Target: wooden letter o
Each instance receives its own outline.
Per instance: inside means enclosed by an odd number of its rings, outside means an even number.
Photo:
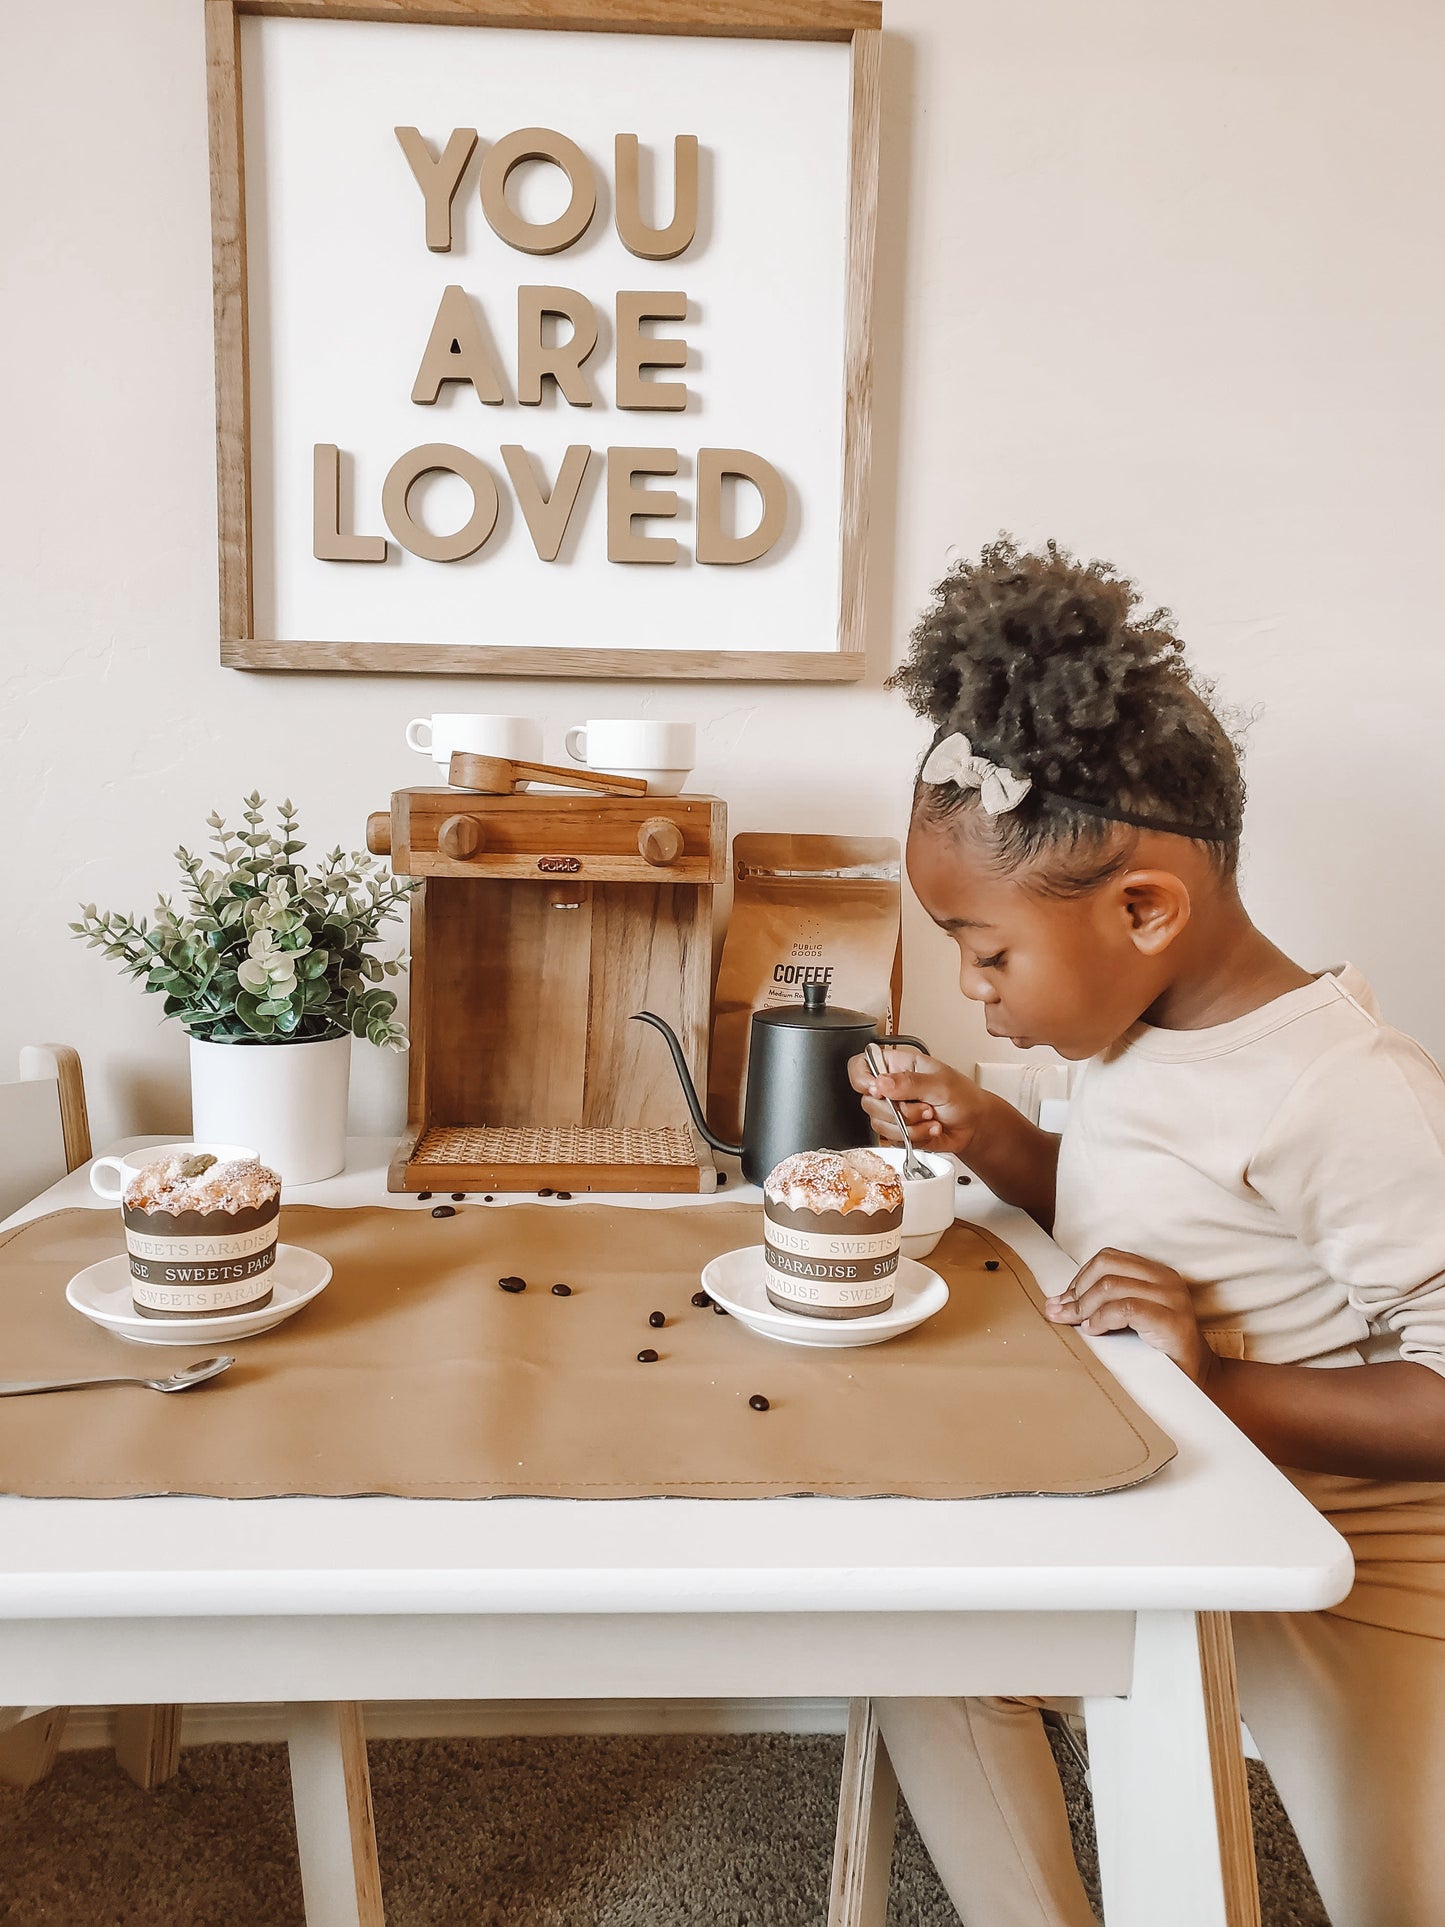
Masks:
[[[470,452],[449,444],[424,444],[406,452],[391,466],[382,488],[382,513],[396,542],[420,558],[443,562],[461,559],[480,549],[492,533],[500,511],[497,487],[487,468]],[[466,523],[452,535],[435,536],[412,518],[408,505],[409,490],[423,474],[436,470],[455,473],[470,486],[474,500],[474,510]]]
[[[596,184],[590,161],[575,143],[555,130],[534,127],[517,130],[494,143],[484,155],[480,175],[480,194],[485,217],[497,235],[512,247],[533,254],[553,254],[574,244],[588,228],[596,208]],[[515,167],[528,160],[551,161],[568,176],[572,196],[563,214],[548,224],[531,224],[515,213],[505,197],[506,182]]]

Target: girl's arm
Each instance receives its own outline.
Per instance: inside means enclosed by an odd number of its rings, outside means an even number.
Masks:
[[[862,1056],[850,1060],[850,1078],[879,1137],[890,1144],[900,1141],[892,1113],[884,1099],[891,1097],[901,1108],[913,1144],[920,1149],[954,1153],[1005,1202],[1024,1210],[1047,1231],[1053,1226],[1060,1137],[1040,1130],[1005,1100],[984,1092],[974,1081],[948,1065],[907,1046],[892,1046],[886,1051],[890,1075],[875,1080]]]
[[[1428,1366],[1404,1360],[1336,1369],[1216,1358],[1196,1319],[1189,1284],[1171,1268],[1132,1254],[1106,1249],[1086,1264],[1063,1294],[1047,1302],[1052,1320],[1075,1325],[1091,1336],[1129,1328],[1172,1358],[1274,1463],[1299,1469],[1357,1477],[1414,1480],[1445,1479],[1445,1380]]]

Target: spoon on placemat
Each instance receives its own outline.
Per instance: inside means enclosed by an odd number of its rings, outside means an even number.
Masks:
[[[228,1355],[210,1358],[182,1368],[167,1377],[154,1379],[141,1377],[111,1376],[60,1381],[0,1382],[0,1397],[71,1390],[97,1386],[128,1384],[143,1386],[162,1393],[180,1392],[214,1378],[234,1364],[234,1357]]]
[[[918,1155],[912,1146],[908,1129],[898,1104],[886,1096],[883,1101],[888,1104],[902,1138],[903,1154],[903,1176],[909,1180],[932,1179],[936,1174]],[[889,1075],[882,1046],[870,1041],[865,1047],[865,1057],[870,1070],[876,1078]]]

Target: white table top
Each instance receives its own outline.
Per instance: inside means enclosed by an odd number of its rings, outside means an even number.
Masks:
[[[1103,1496],[955,1501],[798,1499],[743,1501],[410,1500],[390,1498],[35,1500],[0,1497],[0,1619],[278,1614],[898,1611],[1223,1609],[1300,1610],[1335,1604],[1349,1590],[1353,1571],[1347,1543],[1181,1372],[1130,1334],[1090,1342],[1126,1389],[1178,1444],[1178,1458],[1142,1487]],[[287,1192],[286,1201],[336,1207],[388,1202],[406,1210],[431,1208],[384,1192],[390,1140],[356,1140],[342,1177]],[[977,1183],[959,1192],[959,1213],[998,1231],[1047,1285],[1071,1272],[1070,1260],[1025,1215],[1003,1205]],[[5,1221],[7,1227],[69,1205],[105,1208],[79,1170]],[[687,1196],[607,1199],[628,1206],[698,1204]],[[760,1196],[733,1182],[720,1198]]]

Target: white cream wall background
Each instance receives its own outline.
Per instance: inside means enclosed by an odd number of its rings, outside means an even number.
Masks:
[[[1437,562],[1445,516],[1440,338],[1445,296],[1438,217],[1445,133],[1433,88],[1445,54],[1445,18],[1430,0],[1190,0],[1013,1],[892,0],[887,12],[879,293],[871,679],[853,690],[241,675],[217,666],[209,238],[201,10],[194,0],[68,0],[64,8],[0,8],[3,444],[0,472],[0,779],[9,861],[1,918],[0,1068],[38,1036],[73,1040],[85,1053],[97,1136],[183,1127],[187,1113],[183,1038],[135,988],[65,932],[78,901],[141,908],[169,873],[169,851],[253,785],[300,802],[313,843],[359,842],[367,813],[426,767],[400,744],[406,718],[441,707],[529,710],[544,717],[553,752],[565,724],[591,714],[695,715],[703,733],[697,782],[728,797],[733,827],[900,832],[921,729],[880,681],[952,546],[971,549],[1001,526],[1112,557],[1175,609],[1201,663],[1231,700],[1261,708],[1251,732],[1247,899],[1265,928],[1311,967],[1351,955],[1373,978],[1394,1018],[1444,1053],[1439,787],[1445,696]],[[908,905],[906,1023],[963,1061],[998,1052],[957,997],[951,948]],[[402,1064],[358,1049],[357,1127],[389,1130],[401,1116]]]

